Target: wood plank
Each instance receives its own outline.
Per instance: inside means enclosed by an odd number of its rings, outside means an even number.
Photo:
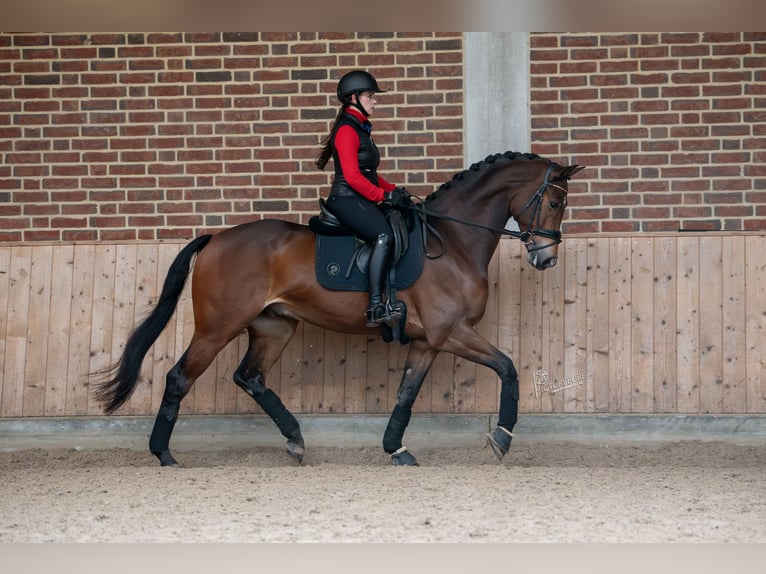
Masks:
[[[8,307],[10,276],[11,247],[8,245],[0,245],[0,406],[1,408],[5,382],[4,368],[5,362],[6,339],[8,320]],[[0,407],[0,413],[2,412]]]
[[[609,412],[630,412],[631,386],[632,382],[631,373],[632,364],[631,351],[631,318],[631,240],[627,238],[611,238],[610,243],[609,276],[609,325],[608,329],[610,341],[609,366]]]
[[[609,411],[609,375],[610,340],[609,321],[610,310],[609,301],[609,278],[610,240],[606,238],[588,239],[587,302],[587,371],[590,376],[586,396],[587,412],[603,413]]]
[[[657,237],[654,241],[654,332],[653,336],[654,346],[653,367],[654,371],[653,412],[662,413],[675,413],[677,408],[677,385],[676,320],[677,289],[676,280],[677,267],[676,254],[676,237]]]
[[[91,244],[73,246],[72,281],[72,289],[70,310],[69,347],[69,359],[67,367],[66,380],[67,387],[65,413],[68,416],[86,415],[88,406],[88,373],[92,318],[95,253],[95,246]]]
[[[29,306],[29,318],[27,334],[28,341],[24,379],[22,416],[44,416],[44,406],[47,371],[48,333],[50,314],[52,281],[51,268],[53,249],[52,245],[43,245],[35,248],[32,252],[30,275]]]
[[[563,295],[564,310],[563,319],[563,367],[565,387],[562,391],[564,412],[585,412],[587,408],[586,393],[588,386],[593,384],[587,369],[587,250],[587,240],[583,238],[569,238],[564,243],[564,259],[561,263],[565,264],[565,283]]]
[[[548,374],[545,370],[542,361],[542,317],[543,309],[542,300],[543,296],[542,289],[543,274],[522,261],[519,274],[520,280],[520,330],[522,334],[520,342],[520,351],[518,368],[520,380],[520,395],[519,408],[520,412],[541,412],[543,389],[540,383],[543,378],[547,378]]]
[[[301,383],[300,379],[302,371],[302,358],[304,323],[300,322],[297,327],[294,335],[286,347],[281,359],[281,391],[280,396],[287,409],[295,414],[301,412]]]
[[[389,413],[393,407],[388,404],[389,391],[388,386],[388,344],[383,342],[381,338],[370,335],[367,338],[367,361],[365,378],[366,400],[366,413]]]
[[[631,377],[630,413],[649,413],[653,411],[654,393],[653,363],[654,355],[654,277],[654,241],[650,238],[634,238],[632,242],[631,263]]]
[[[3,381],[4,387],[0,412],[3,417],[17,417],[22,415],[23,403],[23,394],[28,347],[27,336],[29,319],[30,290],[32,251],[30,246],[17,246],[11,247],[8,280],[7,312],[5,338],[5,349],[3,369]]]
[[[93,292],[92,321],[91,328],[89,373],[94,376],[89,380],[100,380],[107,376],[107,372],[112,363],[111,352],[113,335],[112,331],[114,300],[114,289],[116,258],[116,245],[108,244],[97,244],[95,248]],[[103,414],[101,405],[89,395],[87,410],[89,415]]]
[[[723,384],[723,398],[722,413],[746,413],[746,388],[747,364],[745,359],[747,354],[746,323],[745,246],[745,237],[728,236],[722,238],[722,295],[723,346],[722,350],[723,366],[722,370]]]
[[[564,412],[563,386],[565,382],[564,363],[564,317],[565,307],[564,300],[566,263],[562,263],[542,273],[543,281],[542,348],[541,363],[548,375],[550,381],[554,384],[549,391],[541,396],[541,412]],[[560,253],[562,260],[565,256],[565,248],[561,248]]]
[[[327,413],[345,413],[344,401],[345,397],[346,367],[347,359],[346,353],[347,347],[347,335],[333,331],[326,330],[324,334],[324,358],[323,363],[324,369],[321,401],[319,411]]]
[[[699,237],[680,237],[678,241],[677,258],[677,335],[676,339],[677,353],[677,396],[678,413],[698,414],[700,409],[699,382],[699,333],[700,325],[699,306],[700,302],[699,285]]]
[[[700,409],[701,413],[721,413],[723,408],[723,335],[721,326],[723,318],[722,311],[722,237],[705,236],[700,238],[700,267],[699,278],[700,308],[699,357]]]
[[[308,413],[316,413],[321,412],[321,404],[323,392],[324,358],[324,329],[307,323],[304,327],[301,383],[302,387],[301,398],[301,412]]]
[[[747,375],[746,382],[746,395],[747,401],[746,408],[748,413],[761,413],[766,412],[766,242],[763,237],[748,236],[745,240],[746,304],[747,311],[746,328],[747,353],[746,362]]]
[[[136,257],[136,269],[134,289],[134,305],[133,328],[137,327],[151,312],[158,299],[161,288],[161,282],[158,278],[158,245],[154,243],[145,243],[137,246]],[[146,415],[152,413],[152,398],[153,388],[151,383],[153,379],[153,353],[151,348],[141,366],[140,383],[131,397],[128,406],[128,412],[134,415]]]
[[[135,296],[137,245],[133,244],[117,244],[115,250],[116,262],[114,288],[114,298],[111,349],[112,360],[117,361],[122,354],[125,345],[134,327],[135,315]],[[114,414],[130,414],[129,401]],[[139,379],[138,385],[145,385],[147,381]]]
[[[454,356],[449,353],[440,352],[434,360],[421,388],[421,392],[413,408],[413,412],[427,413],[432,412],[449,413],[453,412],[453,387],[452,382],[453,376]]]
[[[50,312],[48,330],[48,338],[49,342],[47,356],[44,409],[44,416],[62,416],[66,413],[67,377],[70,352],[71,316],[73,279],[74,249],[71,244],[54,246],[50,272],[52,279],[50,297]]]
[[[346,339],[345,389],[344,412],[349,413],[364,413],[366,408],[366,381],[367,359],[367,337],[363,335],[348,335]]]

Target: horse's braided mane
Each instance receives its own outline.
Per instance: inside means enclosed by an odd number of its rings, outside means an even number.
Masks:
[[[426,198],[428,200],[435,198],[440,191],[447,189],[452,186],[454,182],[463,181],[467,175],[470,175],[481,171],[498,160],[503,159],[513,161],[521,159],[530,160],[541,159],[541,156],[533,153],[526,153],[510,151],[503,153],[499,153],[487,156],[485,159],[473,164],[467,169],[454,175],[451,180],[444,183],[433,193]]]

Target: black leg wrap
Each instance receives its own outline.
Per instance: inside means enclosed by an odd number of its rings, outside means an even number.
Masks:
[[[255,397],[256,401],[266,414],[270,416],[277,426],[284,437],[295,442],[301,446],[304,446],[304,444],[299,424],[293,415],[286,409],[281,400],[271,389],[268,389],[260,395]]]
[[[397,404],[393,411],[384,434],[383,441],[383,447],[385,452],[389,454],[394,453],[402,447],[402,440],[405,430],[409,423],[411,416],[411,408],[407,407],[403,407]]]
[[[180,403],[172,403],[163,399],[155,420],[149,443],[150,452],[159,458],[162,466],[173,466],[178,464],[169,452],[169,443],[172,432],[177,419]]]
[[[503,380],[501,387],[498,426],[490,433],[486,435],[488,444],[492,449],[498,461],[501,461],[509,450],[513,436],[512,432],[518,418],[518,377],[514,375],[508,380]]]
[[[511,388],[506,388],[507,386],[503,385],[501,389],[500,398],[500,403],[498,424],[510,431],[512,431],[518,419],[518,398],[513,398]]]

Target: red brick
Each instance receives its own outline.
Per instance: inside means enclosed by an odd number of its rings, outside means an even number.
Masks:
[[[622,221],[606,220],[601,223],[601,231],[608,233],[633,233],[640,230],[639,222],[633,221]]]
[[[644,232],[674,232],[678,230],[680,222],[676,219],[672,219],[670,220],[650,220],[641,223],[641,230]]]

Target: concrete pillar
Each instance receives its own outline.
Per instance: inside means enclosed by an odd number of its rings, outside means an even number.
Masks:
[[[465,118],[464,123],[464,162],[467,167],[491,154],[509,151],[530,152],[529,121],[529,41],[527,32],[471,32],[464,35]],[[507,228],[518,229],[516,222],[511,219]]]
[[[530,147],[529,132],[529,51],[528,32],[471,32],[464,35],[465,119],[465,164],[469,165],[491,154],[509,151],[528,152]]]

